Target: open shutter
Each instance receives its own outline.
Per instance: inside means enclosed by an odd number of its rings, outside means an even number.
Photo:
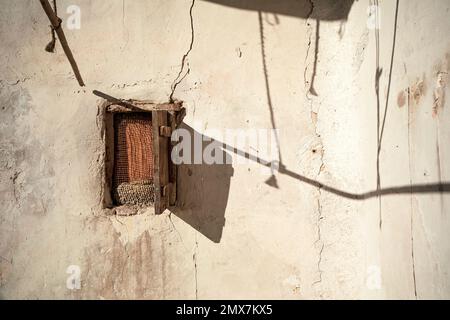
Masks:
[[[162,214],[169,206],[169,143],[171,133],[171,129],[168,125],[168,111],[154,110],[152,113],[153,137],[153,147],[154,181],[155,193],[154,197],[155,209],[155,214]]]
[[[170,191],[169,198],[169,206],[176,206],[177,192],[177,168],[171,160],[171,155],[173,149],[179,141],[169,141],[169,151],[168,155],[169,159],[169,193]],[[169,112],[168,116],[169,124],[171,128],[172,134],[177,128],[177,115],[181,120],[184,113],[178,114],[175,112]]]

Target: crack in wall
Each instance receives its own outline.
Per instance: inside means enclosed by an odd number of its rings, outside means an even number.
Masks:
[[[380,32],[379,34],[380,18],[379,13],[380,8],[379,1],[375,0],[374,3],[377,9],[375,11],[376,16],[375,16],[377,28],[375,28],[376,46],[376,62],[375,85],[375,89],[377,97],[377,171],[377,191],[381,189],[381,154],[383,137],[385,128],[388,110],[391,87],[395,53],[397,33],[399,6],[399,0],[396,0],[395,14],[393,30],[393,36],[389,70],[386,97],[383,118],[381,122],[380,105],[380,80],[383,70],[380,66]],[[381,231],[383,222],[382,209],[382,197],[379,195],[379,228]]]
[[[170,102],[174,102],[174,101],[173,97],[178,86],[185,78],[190,72],[190,69],[189,64],[186,60],[192,50],[195,38],[194,34],[194,32],[193,9],[195,4],[195,0],[192,0],[192,2],[189,10],[190,20],[191,35],[191,39],[189,47],[187,51],[183,56],[181,62],[181,68],[177,76],[173,82],[171,88],[171,93],[169,98]],[[187,70],[183,76],[182,75],[186,65],[187,65]]]
[[[198,283],[197,278],[198,274],[197,265],[197,258],[198,246],[197,233],[195,233],[195,244],[193,256],[192,256],[194,268],[194,273],[195,291],[195,295],[196,301],[198,298]],[[171,217],[172,213],[170,212],[169,211],[168,217],[173,229],[177,234],[184,248],[188,251],[188,250],[182,238],[180,233],[175,226],[175,225]]]
[[[376,24],[376,28],[374,28],[375,40],[375,62],[376,66],[375,73],[375,90],[376,98],[377,120],[377,145],[376,168],[376,175],[377,193],[381,188],[380,159],[381,144],[380,141],[380,112],[381,108],[380,93],[380,80],[383,70],[380,65],[380,37],[379,30],[378,26],[380,25],[379,11],[379,5],[378,0],[374,0],[369,3],[376,8],[374,13],[375,17]],[[381,194],[378,198],[379,229],[381,230],[382,226],[382,201]]]
[[[310,10],[307,15],[306,22],[308,29],[308,40],[305,60],[304,79],[304,85],[306,94],[306,98],[309,104],[312,125],[314,126],[314,134],[319,145],[320,158],[319,159],[320,163],[318,171],[316,175],[316,179],[317,181],[324,167],[323,153],[323,143],[318,128],[318,110],[314,110],[313,99],[309,96],[311,95],[317,96],[313,87],[313,77],[310,81],[307,79],[310,65],[309,61],[313,34],[313,28],[310,21],[311,17],[314,12],[315,6],[314,2],[311,0],[309,2],[310,6]],[[322,193],[321,186],[318,186],[317,191],[317,220],[316,224],[317,232],[317,239],[314,244],[315,246],[319,246],[317,265],[318,279],[311,284],[314,286],[321,283],[323,271],[321,267],[322,261],[323,259],[324,243],[322,239],[322,234],[321,223],[324,218],[323,214],[321,201]],[[317,27],[315,43],[316,47],[316,52],[314,56],[315,62],[318,57],[317,47],[318,43],[318,31],[319,23],[317,20],[316,29]]]
[[[415,299],[418,300],[416,279],[415,264],[414,241],[414,217],[413,200],[413,196],[414,198],[412,187],[413,183],[412,178],[412,167],[411,154],[412,150],[411,137],[411,112],[410,105],[411,93],[409,87],[407,92],[408,98],[408,150],[409,166],[410,184],[411,188],[410,201],[410,231],[411,251],[412,271],[412,275],[414,290]]]
[[[29,80],[31,80],[31,78],[29,77],[23,77],[25,78],[17,79],[17,80],[13,82],[9,82],[5,80],[0,80],[0,84],[2,84],[4,83],[9,86],[15,86],[21,84],[19,83],[24,83]]]
[[[441,157],[440,138],[440,131],[439,120],[436,125],[436,148],[437,160],[436,158],[438,173],[438,178],[439,184],[442,184],[442,166]],[[444,207],[444,196],[442,192],[442,188],[440,188],[441,193],[440,194],[440,199],[441,213],[443,213]]]
[[[198,276],[197,259],[198,247],[197,232],[195,235],[195,250],[193,256],[194,269],[195,281],[195,297],[197,301],[198,299]]]
[[[141,80],[130,83],[123,83],[117,84],[115,83],[111,84],[111,88],[117,88],[122,89],[131,87],[142,86],[147,85],[153,82],[153,79],[149,79],[147,80]]]
[[[310,7],[310,11],[309,11],[305,20],[306,24],[308,28],[307,35],[308,33],[308,39],[307,50],[305,59],[304,64],[305,62],[304,78],[304,82],[308,93],[310,89],[310,83],[307,79],[307,77],[309,66],[309,61],[308,63],[309,58],[312,41],[312,29],[310,19],[313,13],[315,8],[315,3],[311,0],[309,0]],[[307,93],[308,100],[310,100],[308,96],[308,94]]]
[[[181,243],[182,243],[183,247],[188,251],[187,247],[186,247],[181,235],[177,228],[176,228],[174,223],[171,217],[172,213],[173,212],[169,212],[168,217],[169,221],[171,224],[173,229],[177,234]]]
[[[308,0],[310,6],[310,10],[307,15],[306,17],[306,21],[308,21],[308,19],[310,19],[314,11],[315,7],[314,1],[310,0]]]
[[[122,26],[124,29],[125,25],[125,0],[122,0]]]
[[[319,276],[319,279],[312,284],[314,285],[318,284],[322,282],[322,275],[323,271],[321,268],[322,256],[324,248],[324,243],[322,239],[322,235],[321,224],[324,218],[323,214],[321,201],[322,193],[320,185],[317,189],[317,239],[314,245],[320,244],[320,248],[318,256],[317,268]],[[320,164],[319,169],[316,176],[316,180],[318,180],[322,171],[324,167],[323,152],[324,154],[323,147],[323,142],[317,128],[317,119],[318,118],[313,118],[313,122],[315,129],[315,135],[319,142],[320,146]],[[315,113],[316,117],[317,117],[317,113]]]
[[[22,172],[23,171],[15,171],[13,176],[11,178],[13,186],[13,194],[15,201],[19,208],[20,208],[19,197],[18,195],[17,180]]]
[[[319,277],[319,279],[314,282],[313,281],[313,285],[316,285],[322,282],[322,277],[323,271],[321,268],[323,249],[324,251],[324,244],[322,240],[321,227],[321,222],[324,218],[322,214],[322,206],[320,201],[321,193],[320,189],[318,190],[319,194],[319,199],[317,199],[318,211],[317,232],[317,239],[315,243],[316,246],[319,242],[320,244],[320,248],[318,256],[317,266]]]

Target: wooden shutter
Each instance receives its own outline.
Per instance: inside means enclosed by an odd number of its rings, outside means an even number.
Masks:
[[[171,129],[168,123],[168,112],[166,111],[157,110],[152,112],[153,140],[153,153],[154,183],[155,193],[154,198],[155,214],[162,214],[169,206],[169,195],[170,191],[169,180],[169,148]]]

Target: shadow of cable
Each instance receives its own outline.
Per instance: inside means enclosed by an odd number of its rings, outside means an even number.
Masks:
[[[225,224],[225,215],[229,194],[231,178],[234,172],[230,155],[226,152],[231,152],[267,167],[272,167],[273,163],[205,136],[183,123],[180,128],[185,129],[190,141],[188,149],[179,153],[183,156],[185,151],[190,152],[190,160],[194,163],[195,153],[202,156],[197,159],[198,163],[182,164],[178,166],[177,201],[177,206],[170,209],[172,213],[191,226],[216,244],[220,242]],[[277,163],[278,173],[292,178],[340,197],[360,201],[387,195],[414,194],[450,193],[450,183],[424,184],[397,186],[360,193],[354,193],[338,189],[294,172],[286,168],[282,163]],[[209,164],[204,162],[203,155],[211,151],[214,145],[214,157],[222,159],[222,164],[213,163]],[[275,175],[265,182],[272,187],[278,188]],[[202,141],[198,150],[194,145]]]
[[[392,187],[370,191],[363,193],[354,193],[338,189],[309,178],[289,170],[280,162],[278,165],[278,173],[281,174],[286,175],[292,178],[320,189],[325,192],[331,193],[341,197],[359,201],[386,195],[411,194],[420,194],[443,193],[450,193],[450,182],[431,184],[424,184],[408,185]],[[234,148],[223,143],[225,149],[232,151],[238,155],[265,166],[270,167],[272,166],[272,162],[270,162],[248,153]]]

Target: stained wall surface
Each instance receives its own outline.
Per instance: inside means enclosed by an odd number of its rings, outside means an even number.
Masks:
[[[351,1],[137,0],[57,0],[58,14],[86,86],[79,88],[59,42],[53,54],[43,50],[51,38],[48,20],[38,0],[3,1],[0,11],[0,227],[0,298],[117,299],[271,298],[275,299],[450,298],[450,200],[448,183],[450,179],[450,120],[448,82],[450,47],[449,1],[381,0],[377,15],[369,0]],[[91,93],[95,89],[119,98],[167,102],[171,97],[184,102],[187,112],[183,128],[197,136],[204,135],[216,143],[236,144],[225,140],[223,132],[240,130],[250,136],[259,130],[277,128],[280,169],[273,177],[257,159],[275,160],[253,140],[239,153],[224,149],[222,156],[233,163],[181,165],[179,175],[179,207],[156,217],[150,208],[133,217],[110,215],[103,209],[105,145],[102,122],[97,109],[102,100]],[[73,22],[73,4],[80,8],[81,28],[69,28],[67,22]],[[72,281],[78,274],[82,284],[78,290]],[[253,160],[243,161],[242,152],[254,155]]]

